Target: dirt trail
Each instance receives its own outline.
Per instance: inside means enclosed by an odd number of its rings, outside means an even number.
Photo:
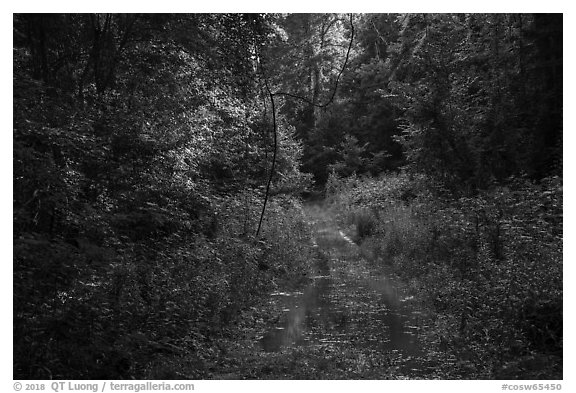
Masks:
[[[402,293],[395,281],[381,272],[375,272],[359,254],[359,248],[338,226],[327,210],[318,204],[306,206],[306,212],[315,234],[311,246],[316,248],[316,270],[309,284],[297,291],[289,290],[272,293],[268,306],[277,316],[261,330],[237,343],[237,349],[230,352],[229,361],[223,368],[226,372],[214,374],[217,379],[229,378],[234,379],[256,378],[261,379],[388,379],[429,378],[433,368],[427,366],[418,339],[418,333],[422,327],[420,315],[410,297]]]

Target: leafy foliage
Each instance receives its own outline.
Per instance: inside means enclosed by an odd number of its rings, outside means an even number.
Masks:
[[[303,247],[307,233],[296,201],[285,195],[296,195],[308,185],[308,178],[299,171],[300,146],[288,131],[282,131],[275,186],[279,202],[273,201],[267,240],[253,238],[270,147],[266,133],[268,120],[258,99],[249,36],[257,40],[265,22],[257,15],[56,15],[15,15],[14,183],[14,378],[58,379],[145,378],[199,378],[206,375],[208,366],[219,356],[217,337],[224,336],[239,314],[279,281],[306,269]],[[285,231],[293,233],[290,241],[283,240]],[[275,242],[283,245],[270,251]]]
[[[322,184],[344,228],[352,229],[366,259],[396,269],[432,312],[432,329],[426,334],[429,342],[461,376],[527,378],[561,376],[562,322],[562,15],[549,14],[377,14],[369,15],[313,14],[273,15],[247,14],[15,14],[14,19],[13,229],[14,267],[14,378],[129,378],[204,378],[222,352],[218,339],[229,335],[240,314],[280,282],[301,280],[310,264],[309,230],[298,199],[302,193]],[[270,201],[259,238],[254,237],[265,191]],[[267,101],[273,90],[277,105],[274,115]]]
[[[562,51],[559,46],[562,27],[561,15],[475,14],[403,14],[364,17],[360,37],[366,49],[355,60],[360,63],[356,76],[370,88],[351,86],[351,92],[373,91],[374,101],[395,114],[390,137],[402,146],[405,164],[399,173],[385,173],[364,167],[356,173],[373,173],[380,177],[366,178],[350,175],[359,165],[335,164],[325,188],[343,225],[353,229],[366,257],[378,264],[389,265],[413,285],[416,294],[434,310],[435,337],[441,350],[459,359],[462,374],[485,378],[547,378],[561,376],[562,324],[562,220],[561,85]],[[380,144],[379,154],[394,156]],[[372,140],[357,138],[358,146]],[[364,156],[356,149],[356,160]],[[536,108],[551,108],[546,113]]]
[[[562,78],[556,73],[561,66],[561,49],[554,47],[544,51],[531,38],[545,33],[549,39],[556,36],[561,23],[552,28],[549,24],[558,17],[550,16],[541,24],[538,16],[514,15],[442,15],[407,15],[403,17],[403,26],[396,51],[391,53],[390,66],[392,77],[385,94],[393,97],[397,106],[404,111],[401,124],[402,134],[396,138],[404,145],[409,166],[415,171],[427,173],[451,187],[466,185],[472,188],[486,188],[493,180],[502,181],[510,176],[526,173],[537,179],[550,174],[558,174],[557,160],[561,153],[557,149],[561,141],[561,121],[551,113],[526,112],[527,105],[561,105],[556,100],[562,95],[558,88]],[[548,88],[537,82],[543,72],[551,76],[549,82],[555,98],[543,94],[538,90]],[[542,61],[542,56],[548,56],[547,65],[536,72],[527,70],[527,61],[536,64]],[[528,79],[534,81],[532,92],[526,88]],[[544,121],[548,124],[544,127],[537,126]],[[547,152],[544,159],[541,147]]]
[[[333,178],[329,184],[333,203],[344,225],[354,224],[365,256],[375,263],[390,266],[403,278],[411,281],[415,293],[434,311],[435,335],[428,339],[437,340],[442,348],[468,364],[468,370],[486,370],[475,376],[486,378],[549,378],[561,375],[559,363],[563,345],[562,316],[562,195],[559,177],[551,177],[538,184],[522,179],[515,179],[506,186],[487,191],[474,198],[460,198],[456,200],[421,193],[407,204],[404,196],[414,191],[417,182],[402,176],[388,176],[380,179],[344,180]]]

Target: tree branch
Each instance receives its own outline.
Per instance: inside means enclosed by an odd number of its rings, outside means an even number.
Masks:
[[[260,71],[267,92],[271,102],[271,109],[273,124],[274,145],[271,169],[270,172],[267,183],[263,206],[256,234],[256,238],[259,235],[261,228],[270,191],[270,187],[272,182],[276,162],[277,150],[277,124],[275,110],[275,102],[274,97],[282,95],[302,100],[316,107],[321,108],[327,107],[329,105],[333,102],[338,86],[340,78],[348,62],[354,38],[353,14],[350,14],[349,18],[351,33],[350,39],[344,63],[336,79],[335,85],[330,99],[325,104],[316,104],[304,97],[285,92],[278,92],[274,93],[271,91],[261,58],[257,56],[260,67]]]
[[[329,100],[323,104],[317,104],[305,97],[298,95],[286,92],[278,92],[272,94],[277,95],[287,96],[293,98],[298,99],[318,108],[324,108],[332,103],[336,93],[338,87],[339,81],[348,62],[351,50],[353,43],[355,30],[354,29],[353,18],[353,14],[349,14],[349,20],[351,32],[351,35],[345,59],[344,63],[336,79],[335,85],[331,96]]]

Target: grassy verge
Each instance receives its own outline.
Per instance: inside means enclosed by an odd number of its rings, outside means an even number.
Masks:
[[[236,198],[219,201],[211,220],[206,221],[205,235],[185,228],[172,231],[171,235],[158,239],[149,236],[141,240],[118,239],[117,243],[100,246],[88,241],[82,245],[73,245],[57,239],[23,238],[15,240],[14,299],[14,378],[21,379],[193,379],[209,377],[213,366],[227,349],[220,344],[233,334],[240,319],[283,281],[297,281],[303,277],[310,263],[310,233],[299,202],[287,197],[277,197],[270,205],[263,229],[263,238],[257,239],[250,235],[256,228],[253,217],[258,217],[259,201]]]
[[[460,378],[562,379],[563,318],[562,307],[562,194],[560,180],[553,178],[536,185],[521,179],[512,181],[505,187],[496,187],[472,197],[452,197],[433,187],[423,179],[411,179],[399,174],[378,179],[331,178],[327,186],[328,197],[343,227],[350,228],[364,256],[376,265],[387,266],[403,279],[429,312],[431,326],[424,336],[430,350],[441,361],[452,366],[450,375]]]

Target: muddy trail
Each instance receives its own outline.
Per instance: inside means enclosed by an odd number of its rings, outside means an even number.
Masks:
[[[433,379],[435,366],[427,360],[426,352],[419,338],[419,333],[425,329],[424,319],[412,297],[403,292],[397,281],[383,272],[370,266],[360,255],[358,246],[340,229],[328,211],[318,204],[306,205],[307,216],[313,228],[312,246],[315,250],[314,271],[307,284],[297,289],[279,290],[271,294],[264,310],[254,309],[250,318],[261,321],[258,327],[246,330],[244,336],[226,346],[227,352],[224,360],[211,375],[215,379]]]

